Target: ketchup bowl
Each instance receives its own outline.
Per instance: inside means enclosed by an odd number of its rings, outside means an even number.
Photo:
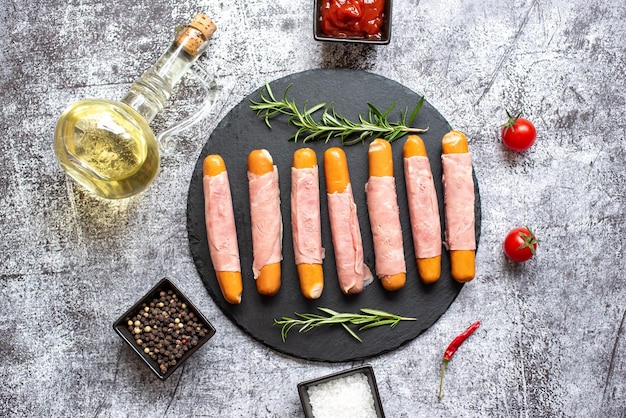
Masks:
[[[385,45],[389,43],[391,38],[391,26],[392,0],[315,0],[314,9],[314,38],[318,41],[343,42],[373,44]]]

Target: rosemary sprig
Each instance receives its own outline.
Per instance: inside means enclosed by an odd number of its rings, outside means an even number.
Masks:
[[[403,317],[380,310],[365,308],[360,309],[361,313],[340,313],[328,308],[318,307],[318,309],[329,316],[310,313],[301,314],[296,312],[295,314],[297,318],[287,317],[273,320],[275,325],[282,325],[281,334],[284,343],[288,333],[293,327],[300,326],[299,332],[308,332],[314,328],[326,325],[341,325],[349,334],[360,342],[363,340],[348,325],[359,325],[358,331],[364,330],[380,326],[390,325],[391,329],[395,327],[402,321],[414,321],[416,318]]]
[[[352,145],[374,136],[383,138],[391,142],[409,133],[424,133],[428,129],[410,127],[424,103],[424,97],[421,97],[412,112],[408,114],[408,108],[400,113],[400,121],[391,123],[388,119],[390,112],[397,106],[395,102],[384,111],[379,110],[374,104],[368,102],[368,111],[367,116],[359,115],[359,122],[354,122],[337,113],[332,104],[320,103],[308,108],[306,101],[300,111],[294,99],[289,99],[287,95],[292,83],[287,87],[281,100],[277,99],[267,82],[260,93],[260,101],[251,100],[250,108],[257,112],[257,116],[264,119],[267,126],[271,128],[270,119],[281,114],[289,117],[288,124],[293,125],[298,128],[295,134],[291,136],[289,140],[305,142],[322,139],[327,142],[334,137],[340,138],[343,145]],[[320,120],[316,121],[313,117],[313,113],[323,110]]]

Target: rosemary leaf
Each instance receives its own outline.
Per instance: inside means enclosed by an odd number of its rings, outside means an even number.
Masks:
[[[384,316],[388,315],[388,313],[384,311],[375,309],[367,308],[363,308],[362,307],[361,312],[365,313],[369,315],[376,316]]]
[[[345,330],[356,339],[360,342],[362,342],[362,339],[350,328],[344,323],[342,325]]]
[[[376,322],[371,322],[359,328],[359,330],[364,330],[380,326],[388,325],[392,325],[397,323],[397,320],[393,319],[385,319],[387,320],[383,320]]]
[[[422,96],[418,102],[412,113],[407,122],[408,125],[410,126],[417,115],[420,111],[423,105],[424,101],[424,97]]]
[[[316,112],[322,108],[326,106],[326,104],[324,103],[320,103],[318,104],[307,110],[306,110],[305,114],[308,115],[309,115]]]
[[[330,315],[337,315],[338,313],[330,308],[318,307],[318,311],[319,310]]]

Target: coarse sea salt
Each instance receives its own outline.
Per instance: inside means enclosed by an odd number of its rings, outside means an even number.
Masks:
[[[362,418],[377,417],[372,391],[367,376],[363,373],[355,373],[355,374],[331,380],[308,388],[309,398],[314,418]]]

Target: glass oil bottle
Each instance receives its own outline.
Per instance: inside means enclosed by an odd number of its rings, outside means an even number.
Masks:
[[[60,165],[70,177],[95,194],[108,199],[118,199],[132,196],[144,190],[155,179],[160,163],[159,145],[149,125],[153,119],[165,106],[175,85],[206,49],[209,40],[217,28],[212,20],[203,14],[197,14],[190,24],[178,31],[173,42],[152,67],[142,74],[138,80],[132,84],[126,96],[119,102],[102,99],[90,99],[79,101],[69,106],[60,116],[54,133],[54,149]]]

